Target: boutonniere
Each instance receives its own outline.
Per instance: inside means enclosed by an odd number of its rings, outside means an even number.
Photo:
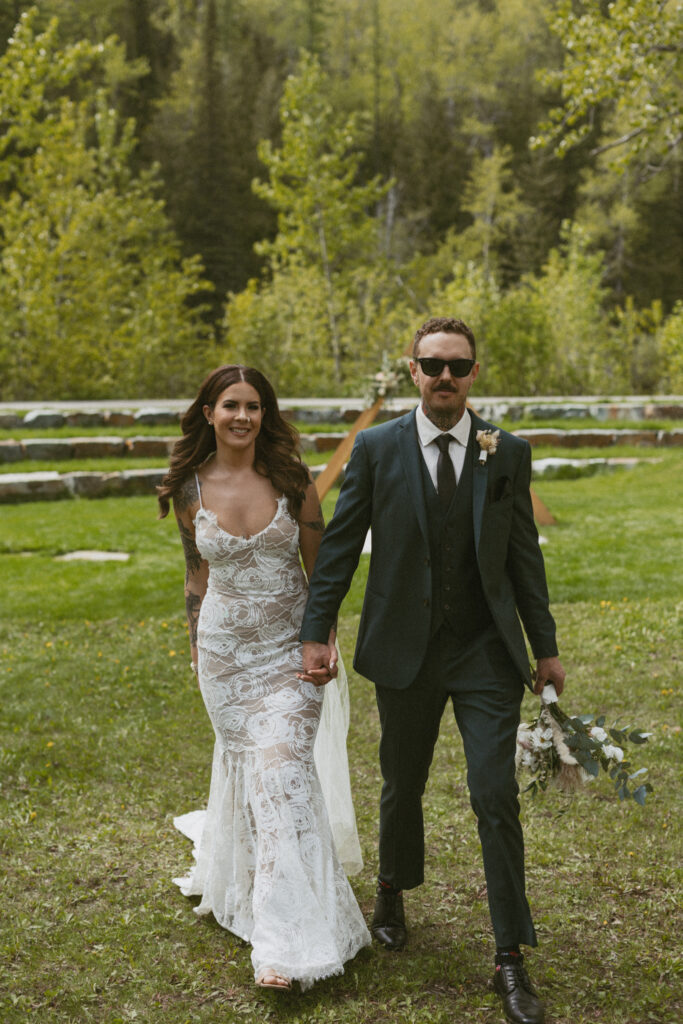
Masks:
[[[496,451],[500,440],[500,430],[493,431],[489,430],[479,430],[476,434],[476,440],[480,447],[479,464],[484,465],[489,454],[493,455]]]

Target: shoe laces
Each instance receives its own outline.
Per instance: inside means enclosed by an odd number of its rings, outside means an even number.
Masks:
[[[502,976],[507,991],[520,987],[532,995],[536,995],[527,972],[522,963],[516,962],[503,962],[498,968]]]

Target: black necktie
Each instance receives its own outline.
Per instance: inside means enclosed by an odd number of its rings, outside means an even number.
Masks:
[[[448,432],[438,436],[435,440],[440,452],[437,465],[437,490],[441,507],[444,512],[448,509],[456,488],[456,481],[454,468],[449,453],[449,445],[453,437]]]

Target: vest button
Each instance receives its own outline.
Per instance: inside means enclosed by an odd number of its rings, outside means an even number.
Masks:
[[[447,603],[444,604],[444,609],[448,611],[452,607]]]

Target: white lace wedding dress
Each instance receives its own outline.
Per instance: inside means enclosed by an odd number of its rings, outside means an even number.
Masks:
[[[318,688],[296,678],[301,666],[300,623],[307,595],[307,584],[299,562],[298,525],[288,512],[286,499],[280,497],[275,517],[263,531],[249,538],[233,536],[220,527],[214,513],[200,506],[195,519],[196,545],[210,566],[209,583],[198,620],[199,684],[216,735],[208,808],[173,819],[176,827],[195,842],[195,868],[184,878],[174,879],[184,894],[201,896],[197,914],[212,913],[220,925],[251,943],[254,972],[268,966],[308,987],[316,980],[343,972],[343,964],[371,940],[343,867],[358,871],[362,863],[351,802],[345,744],[344,687]],[[315,739],[325,702],[326,736]],[[316,768],[317,760],[326,789],[327,807]]]

